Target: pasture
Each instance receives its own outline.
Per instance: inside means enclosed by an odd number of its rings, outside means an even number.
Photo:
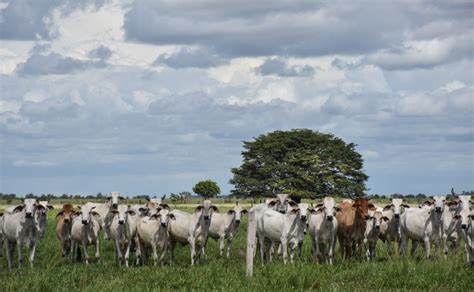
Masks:
[[[49,211],[48,228],[45,238],[38,243],[34,267],[30,268],[26,261],[23,267],[19,269],[15,266],[14,270],[8,271],[4,251],[0,261],[0,291],[35,290],[47,291],[69,289],[91,291],[107,291],[115,289],[132,290],[256,290],[301,290],[316,289],[320,290],[399,289],[413,289],[455,291],[469,291],[474,289],[474,269],[465,262],[463,246],[457,254],[449,254],[447,261],[441,256],[431,260],[421,260],[421,249],[418,250],[419,258],[409,258],[403,259],[396,256],[391,259],[387,257],[385,246],[381,242],[377,245],[378,257],[375,262],[358,261],[342,262],[338,247],[334,266],[316,264],[311,261],[310,252],[310,238],[305,239],[302,259],[298,259],[294,265],[284,265],[280,258],[262,268],[256,257],[254,275],[251,279],[245,276],[246,218],[245,215],[237,237],[234,241],[231,258],[219,258],[217,244],[210,238],[206,255],[199,265],[190,267],[189,246],[176,248],[176,259],[173,265],[160,266],[118,267],[115,262],[112,242],[101,239],[101,260],[97,263],[93,257],[89,267],[80,261],[71,263],[69,259],[61,257],[58,241],[55,234],[55,216],[59,210]],[[187,211],[193,210],[190,206],[178,208]],[[226,207],[220,207],[221,212],[226,211]]]

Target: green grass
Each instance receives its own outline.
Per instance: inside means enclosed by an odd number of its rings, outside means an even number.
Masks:
[[[116,266],[113,256],[113,247],[110,241],[102,242],[101,253],[101,262],[92,261],[89,266],[61,258],[59,244],[54,233],[56,223],[54,219],[57,209],[49,215],[49,228],[45,238],[38,245],[34,268],[29,268],[27,264],[19,270],[16,266],[11,272],[7,268],[5,254],[0,260],[0,291],[35,290],[47,291],[54,290],[76,290],[97,291],[118,289],[129,290],[251,290],[306,290],[311,289],[330,290],[403,289],[451,291],[474,291],[474,269],[464,262],[464,249],[457,254],[449,256],[448,261],[441,258],[430,260],[387,258],[384,245],[378,244],[378,260],[370,263],[363,261],[341,262],[338,249],[335,265],[331,266],[316,264],[310,261],[309,237],[305,241],[303,258],[293,265],[284,265],[280,258],[262,268],[258,259],[255,260],[255,272],[252,278],[245,277],[245,247],[246,225],[245,219],[235,241],[231,259],[218,257],[217,243],[210,239],[205,259],[197,266],[190,267],[189,247],[176,246],[176,262],[171,266],[145,266],[125,268]],[[93,256],[92,246],[89,251]]]

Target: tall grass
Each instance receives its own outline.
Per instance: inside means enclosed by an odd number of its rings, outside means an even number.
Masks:
[[[38,245],[36,259],[33,268],[29,268],[26,262],[23,268],[17,269],[15,253],[15,268],[11,271],[7,269],[5,254],[0,260],[0,291],[35,290],[47,291],[54,290],[73,290],[98,291],[119,289],[124,290],[254,290],[304,290],[313,289],[328,290],[403,289],[449,291],[474,291],[474,269],[464,262],[464,251],[462,247],[457,254],[449,256],[445,261],[442,256],[432,260],[388,258],[383,244],[378,243],[378,259],[373,262],[358,261],[342,262],[338,251],[334,266],[314,264],[310,259],[310,239],[306,239],[302,257],[293,265],[284,265],[280,258],[262,268],[258,258],[254,259],[256,267],[253,278],[245,277],[245,253],[246,223],[245,218],[234,243],[231,259],[219,258],[217,244],[210,239],[205,258],[199,265],[190,267],[189,247],[177,246],[175,263],[170,266],[160,266],[118,267],[115,263],[112,243],[108,241],[102,242],[100,263],[93,260],[88,267],[81,262],[71,262],[60,255],[59,243],[55,235],[55,218],[57,211],[50,212],[48,230],[46,236]]]

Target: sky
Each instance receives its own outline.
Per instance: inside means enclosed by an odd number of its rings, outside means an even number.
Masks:
[[[473,92],[474,2],[469,0],[333,1],[163,0],[0,0],[0,193],[96,194],[117,191],[129,196],[141,194],[158,195],[189,190],[198,181],[208,179],[217,181],[224,195],[232,189],[230,168],[241,165],[242,143],[269,131],[305,128],[336,135],[348,143],[353,141],[364,158],[370,193],[444,194],[453,187],[458,191],[474,189],[474,96]]]

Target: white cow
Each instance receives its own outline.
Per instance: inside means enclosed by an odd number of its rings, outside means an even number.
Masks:
[[[458,237],[464,240],[465,244],[464,245],[465,247],[466,259],[468,263],[474,264],[474,227],[473,223],[474,215],[474,210],[471,210],[471,206],[474,202],[469,195],[460,195],[459,198],[460,210],[458,215],[457,213],[454,217],[455,224],[457,229]]]
[[[314,261],[318,261],[320,262],[324,261],[328,264],[333,264],[333,260],[336,242],[337,227],[336,212],[341,210],[336,205],[335,200],[331,197],[325,197],[322,202],[311,209],[311,212],[308,229],[312,243],[312,252]]]
[[[265,210],[257,223],[257,232],[260,243],[261,251],[261,256],[264,262],[271,261],[271,255],[270,251],[272,244],[280,243],[282,247],[283,260],[285,264],[287,263],[288,249],[290,250],[290,262],[293,263],[295,252],[298,246],[298,243],[303,234],[306,222],[302,222],[300,214],[300,209],[296,207],[290,210],[285,214],[269,209]]]
[[[127,268],[129,265],[129,257],[130,251],[132,244],[137,242],[137,235],[138,217],[136,212],[132,210],[125,204],[119,204],[116,209],[111,210],[111,212],[114,216],[110,225],[110,237],[114,242],[115,254],[116,260],[120,267],[124,262]]]
[[[430,258],[431,244],[433,241],[438,249],[441,247],[443,233],[442,231],[443,227],[442,216],[444,207],[445,197],[443,196],[434,196],[433,202],[429,201],[425,202],[424,205],[430,205],[430,209],[424,208],[420,208],[416,209],[412,208],[408,209],[401,215],[400,222],[401,243],[400,250],[400,255],[405,255],[408,239],[412,239],[412,256],[414,253],[418,242],[424,242],[424,252],[425,258]]]
[[[170,212],[174,215],[175,220],[170,221],[169,231],[171,240],[170,251],[170,260],[173,261],[174,249],[177,242],[183,245],[189,244],[191,252],[191,266],[198,262],[206,244],[208,236],[208,232],[213,212],[218,210],[216,206],[213,206],[209,200],[205,200],[202,204],[196,207],[195,211],[191,214],[177,210]]]
[[[43,209],[37,211],[35,215],[35,223],[39,238],[39,240],[43,238],[46,232],[47,224],[47,218],[48,210],[51,210],[55,208],[47,202],[49,201],[38,201],[39,205],[43,206]]]
[[[387,222],[382,222],[382,226],[387,228],[381,228],[380,231],[379,238],[384,242],[386,242],[388,255],[392,257],[393,251],[392,246],[392,242],[399,242],[400,238],[400,233],[399,229],[400,223],[400,216],[404,211],[406,209],[410,206],[403,202],[403,199],[398,198],[389,199],[391,203],[383,208],[382,215],[390,220]]]
[[[29,257],[30,266],[33,266],[37,241],[37,238],[35,220],[36,212],[45,210],[43,206],[38,204],[36,199],[25,199],[22,205],[7,209],[3,216],[3,233],[4,241],[8,244],[7,249],[8,268],[12,269],[12,254],[16,245],[18,252],[18,263],[20,267],[23,262],[23,256],[22,249],[24,245],[28,245],[30,254]]]
[[[74,257],[75,251],[77,251],[77,258],[79,261],[81,257],[81,253],[80,246],[82,245],[83,250],[86,264],[90,263],[89,262],[89,257],[87,249],[87,245],[94,245],[96,250],[95,255],[96,259],[100,259],[99,238],[100,226],[100,222],[101,216],[94,210],[98,207],[91,203],[88,203],[81,207],[81,211],[73,215],[73,220],[71,230],[71,238],[72,242],[71,249],[71,259],[75,258]]]
[[[170,212],[168,205],[162,203],[159,211],[151,216],[140,218],[138,228],[138,235],[139,241],[137,245],[140,252],[141,257],[143,257],[142,261],[148,256],[150,248],[155,267],[159,261],[163,266],[167,254],[169,254],[169,230],[168,228],[170,220],[176,220],[175,215]],[[157,252],[158,249],[162,250],[159,258]]]
[[[230,257],[230,251],[233,239],[234,239],[240,225],[241,218],[242,214],[246,214],[247,210],[243,209],[237,202],[234,207],[225,214],[218,213],[214,213],[209,227],[209,237],[219,242],[219,246],[220,256],[222,256],[225,248],[225,242],[227,239],[227,246],[226,257]]]
[[[365,245],[366,249],[366,253],[367,261],[370,261],[376,258],[376,245],[379,238],[381,227],[384,221],[387,222],[390,220],[388,217],[383,216],[382,212],[376,210],[367,221],[366,219],[366,229],[364,235],[364,239],[363,241]]]
[[[88,203],[95,207],[94,211],[100,215],[100,217],[96,217],[97,222],[98,221],[101,228],[104,232],[104,239],[109,239],[110,235],[110,225],[114,216],[110,211],[116,209],[120,201],[125,200],[125,198],[121,196],[119,192],[111,192],[111,196],[108,197],[106,202],[101,204],[93,203]]]

